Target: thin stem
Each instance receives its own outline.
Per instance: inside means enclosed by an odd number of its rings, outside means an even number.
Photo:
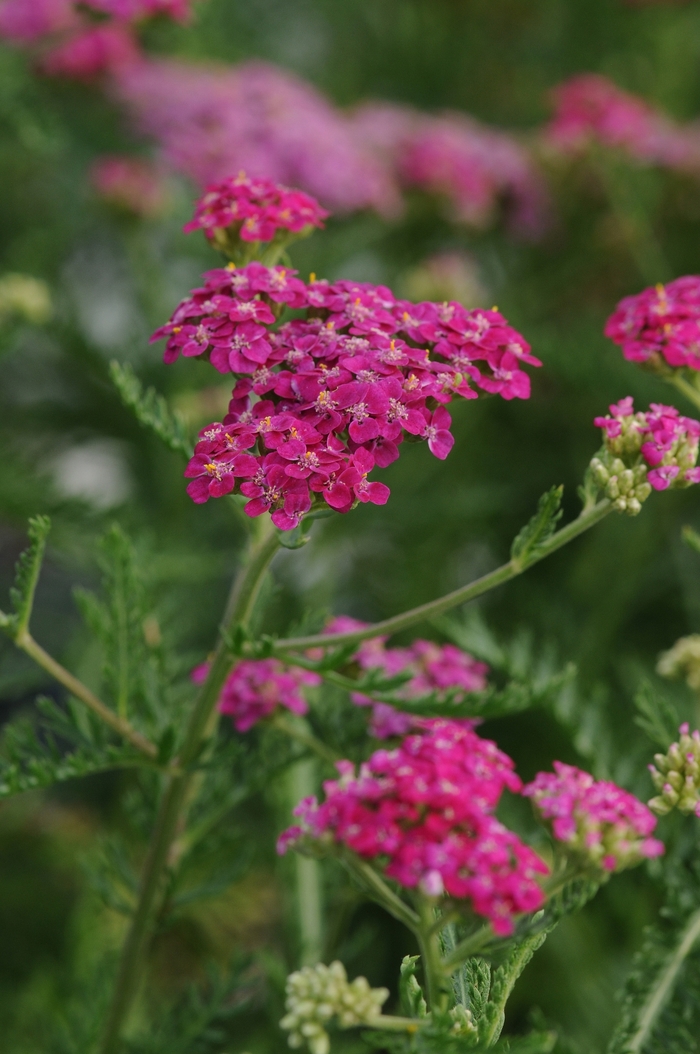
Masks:
[[[638,1027],[626,1048],[629,1054],[641,1054],[657,1022],[659,1015],[672,991],[683,963],[700,936],[700,911],[696,911],[690,918],[678,946],[659,976],[657,982],[647,998],[638,1019]]]
[[[273,645],[274,652],[302,651],[314,647],[329,648],[345,644],[354,643],[381,635],[390,634],[427,620],[452,608],[473,599],[510,580],[555,551],[603,519],[613,509],[609,499],[603,499],[590,509],[583,512],[573,521],[550,537],[524,566],[512,560],[469,584],[451,592],[442,597],[361,629],[331,634],[323,634],[276,640]]]
[[[339,757],[310,731],[305,723],[295,721],[282,714],[276,714],[271,719],[270,724],[301,744],[318,756],[322,760],[334,766]]]
[[[681,392],[693,403],[696,408],[700,409],[700,390],[679,373],[674,373],[672,376],[664,378],[669,383],[675,387]]]
[[[420,925],[417,935],[426,986],[426,992],[428,1005],[431,1010],[446,1011],[448,1003],[450,986],[449,972],[445,970],[444,962],[441,958],[438,934],[434,931],[435,913],[430,901],[421,896],[419,905],[420,911]]]
[[[173,842],[178,832],[182,816],[186,809],[196,773],[186,772],[168,778],[162,797],[142,875],[138,903],[121,954],[112,1002],[108,1013],[100,1053],[113,1054],[118,1050],[122,1028],[137,991],[140,967],[149,938],[156,900],[161,889]],[[251,549],[248,559],[235,579],[221,626],[220,638],[206,679],[195,702],[179,756],[179,763],[183,768],[191,764],[201,753],[207,738],[213,731],[219,694],[233,661],[225,638],[236,625],[247,626],[264,577],[279,545],[277,532],[270,528]]]
[[[153,760],[158,756],[158,747],[130,725],[127,720],[119,716],[104,703],[86,686],[52,657],[26,631],[15,637],[15,644],[51,675],[56,680],[69,690],[71,694],[86,705],[110,727],[128,741],[137,749]]]
[[[321,959],[323,947],[323,898],[320,865],[319,860],[296,853],[295,857],[296,877],[296,900],[299,936],[300,940],[300,961],[302,966],[315,964]],[[315,759],[305,759],[294,766],[290,773],[290,791],[294,806],[301,800],[310,796],[316,791],[317,779],[317,764]]]
[[[394,917],[405,925],[416,935],[419,930],[421,921],[419,915],[410,908],[401,898],[396,895],[372,867],[358,857],[349,854],[338,856],[343,866],[363,884],[371,897],[382,906]]]

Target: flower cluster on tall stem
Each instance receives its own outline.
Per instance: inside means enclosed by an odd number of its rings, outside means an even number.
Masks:
[[[547,866],[532,850],[495,818],[494,812],[504,788],[519,792],[521,785],[510,758],[464,723],[440,719],[423,719],[419,728],[392,750],[377,750],[357,771],[350,761],[338,762],[339,779],[324,783],[325,800],[306,799],[295,811],[303,823],[284,832],[279,841],[279,851],[307,842],[327,847],[342,846],[365,859],[374,861],[388,877],[407,889],[419,888],[428,897],[447,896],[489,919],[496,933],[509,934],[517,914],[537,910],[544,900],[537,876],[547,874]]]
[[[292,530],[316,500],[339,512],[347,512],[358,502],[386,503],[390,492],[384,484],[367,479],[372,469],[393,463],[405,436],[426,440],[432,455],[444,460],[454,443],[448,406],[453,397],[477,398],[479,389],[509,399],[530,397],[530,380],[522,364],[541,365],[524,339],[496,309],[468,311],[458,303],[414,303],[396,298],[387,287],[344,280],[303,282],[292,269],[252,262],[238,269],[234,264],[206,273],[203,287],[193,290],[152,339],[166,338],[165,362],[174,362],[179,356],[204,357],[222,374],[232,374],[235,381],[227,417],[203,429],[186,474],[192,480],[187,491],[196,503],[236,491],[247,497],[246,512],[253,517],[269,511],[279,529]],[[295,310],[296,317],[284,319],[284,310]]]
[[[554,773],[539,772],[534,781],[523,788],[523,794],[531,798],[540,817],[550,822],[554,838],[564,846],[567,852],[586,864],[604,872],[618,871],[636,865],[644,859],[658,856],[664,852],[663,843],[651,837],[657,820],[647,807],[631,794],[609,781],[596,781],[589,773],[561,762],[554,762]]]
[[[700,276],[691,275],[678,278],[666,284],[659,284],[622,299],[606,323],[605,334],[620,347],[626,359],[649,368],[665,371],[683,368],[695,371],[700,370]]]

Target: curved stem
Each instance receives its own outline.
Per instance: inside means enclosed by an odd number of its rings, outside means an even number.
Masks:
[[[479,596],[519,575],[530,566],[540,561],[604,518],[613,509],[609,499],[603,499],[590,509],[584,511],[573,521],[552,535],[529,561],[523,565],[512,560],[469,584],[451,592],[442,597],[392,617],[357,630],[331,634],[324,634],[276,640],[273,644],[273,651],[277,653],[320,647],[328,648],[360,641],[382,635],[389,635],[433,617]]]
[[[665,378],[669,383],[675,387],[681,392],[693,403],[696,408],[700,409],[700,390],[693,384],[680,374],[676,372],[673,376]]]
[[[70,693],[82,702],[115,731],[121,735],[137,749],[155,761],[158,755],[158,747],[136,730],[125,718],[121,717],[98,698],[95,694],[44,650],[26,630],[15,637],[15,644],[51,675],[56,680],[68,689]]]
[[[650,1037],[660,1014],[675,985],[678,974],[686,958],[700,937],[700,910],[691,916],[675,951],[666,964],[643,1006],[638,1018],[638,1028],[626,1046],[630,1054],[641,1054],[647,1041]]]
[[[359,880],[373,899],[382,906],[395,918],[406,926],[412,932],[417,935],[420,928],[421,921],[420,916],[393,892],[372,866],[353,854],[344,855],[340,854],[338,858],[345,868]]]
[[[297,722],[280,713],[273,716],[270,722],[272,726],[280,730],[315,754],[322,760],[334,766],[339,757],[310,731],[304,722]]]
[[[438,933],[435,930],[435,913],[429,900],[421,896],[420,903],[420,926],[417,932],[425,981],[428,1006],[433,1011],[444,1012],[448,1006],[450,986],[450,976],[441,957]]]
[[[196,776],[194,772],[183,772],[168,779],[164,789],[141,879],[139,899],[121,954],[112,1002],[109,1009],[100,1050],[101,1054],[113,1054],[118,1049],[123,1025],[137,991],[140,967],[149,938],[157,898],[161,888],[171,849]],[[221,633],[207,677],[198,694],[187,728],[178,760],[182,767],[189,765],[199,756],[216,720],[216,705],[222,687],[233,661],[225,637],[237,625],[247,626],[264,577],[279,545],[277,532],[269,526],[268,532],[251,548],[248,559],[235,579],[221,626]]]

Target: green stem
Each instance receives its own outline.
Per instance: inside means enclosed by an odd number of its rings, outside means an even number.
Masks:
[[[321,872],[319,860],[296,853],[295,857],[296,879],[296,898],[298,929],[300,944],[300,962],[302,966],[313,965],[321,960],[323,952],[323,901]],[[293,804],[314,794],[317,788],[317,764],[315,759],[306,759],[297,763],[292,769],[290,775],[290,788]]]
[[[443,960],[443,967],[453,973],[463,962],[475,955],[495,936],[490,923],[481,927],[468,937],[459,942],[450,953]]]
[[[581,513],[579,517],[552,535],[529,561],[524,564],[512,560],[469,584],[451,592],[442,597],[361,629],[333,634],[324,634],[276,640],[273,644],[273,650],[277,653],[300,651],[315,647],[330,648],[345,644],[354,643],[381,635],[389,635],[436,616],[454,607],[467,602],[516,577],[529,567],[543,559],[603,519],[613,509],[609,499],[603,499],[590,509]]]
[[[435,929],[434,909],[428,899],[420,897],[420,925],[417,934],[426,986],[427,1003],[430,1009],[443,1012],[448,1008],[451,985],[450,976],[441,957],[439,937]]]
[[[647,1041],[651,1036],[660,1014],[675,985],[679,972],[686,958],[700,937],[700,910],[691,916],[675,951],[661,972],[655,985],[646,1000],[638,1017],[638,1027],[625,1049],[631,1054],[641,1054]]]
[[[278,712],[271,718],[270,724],[301,744],[325,762],[333,766],[340,758],[309,730],[305,722],[297,721]]]
[[[389,1015],[381,1015],[375,1019],[367,1022],[373,1028],[381,1029],[389,1031],[404,1031],[411,1033],[416,1032],[419,1028],[428,1026],[432,1023],[432,1019],[428,1016],[421,1018],[411,1018]]]
[[[671,376],[665,378],[667,382],[674,386],[681,392],[693,403],[696,408],[700,409],[700,390],[679,373],[675,373]]]
[[[157,758],[158,752],[157,746],[140,733],[126,720],[114,712],[81,682],[49,655],[26,630],[15,637],[15,644],[56,680],[69,690],[71,694],[86,705],[110,727],[122,736],[136,748],[153,760]]]
[[[415,912],[398,896],[394,893],[372,866],[353,854],[342,855],[338,858],[345,868],[362,884],[369,895],[395,918],[402,923],[415,934],[419,932],[421,921],[419,915]]]
[[[141,963],[148,943],[157,898],[162,886],[171,848],[178,831],[196,773],[185,772],[168,778],[163,793],[141,879],[139,899],[121,954],[112,1001],[108,1013],[100,1050],[101,1054],[113,1054],[118,1050],[123,1026],[137,991]],[[237,624],[247,626],[264,577],[279,545],[278,533],[272,527],[251,549],[248,559],[235,579],[221,626],[221,634],[206,680],[201,688],[189,721],[179,756],[179,764],[184,768],[192,763],[200,754],[208,736],[213,730],[219,694],[233,661],[225,638]]]

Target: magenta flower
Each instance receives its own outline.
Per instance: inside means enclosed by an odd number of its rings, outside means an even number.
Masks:
[[[112,75],[138,62],[140,54],[138,42],[129,27],[119,22],[112,22],[81,29],[46,52],[41,61],[41,69],[44,74],[82,80],[91,80],[102,75]]]
[[[296,524],[315,498],[344,514],[358,502],[384,504],[390,495],[387,486],[369,478],[371,472],[396,460],[405,434],[425,439],[432,454],[444,460],[454,443],[447,406],[454,397],[477,398],[479,388],[508,398],[529,396],[529,380],[522,365],[541,365],[524,339],[498,311],[469,311],[456,302],[414,304],[399,299],[386,287],[346,281],[300,280],[291,269],[254,262],[239,268],[232,264],[205,274],[203,286],[192,291],[152,339],[167,338],[165,362],[174,362],[178,356],[206,357],[220,374],[233,373],[235,383],[227,417],[203,430],[186,474],[192,481],[187,490],[196,502],[235,491],[249,497],[248,515],[271,511],[276,523]],[[285,307],[295,310],[297,317],[285,321]]]
[[[595,425],[603,430],[606,463],[599,458],[594,459],[592,466],[599,485],[605,488],[608,496],[615,501],[645,500],[651,489],[662,490],[672,487],[685,487],[700,481],[700,470],[696,466],[700,441],[700,422],[680,415],[676,408],[653,403],[648,411],[635,413],[632,398],[628,397],[610,406],[611,416],[599,417],[594,420]]]
[[[280,661],[271,658],[262,660],[240,660],[229,675],[222,690],[218,704],[219,711],[230,716],[237,731],[245,732],[262,720],[270,716],[280,706],[300,715],[308,713],[308,705],[301,690],[306,687],[316,687],[321,681],[319,676],[309,671],[284,666]],[[210,664],[205,663],[192,670],[191,679],[198,684],[206,680]]]
[[[538,773],[534,781],[526,786],[521,793],[533,799],[536,810],[543,819],[550,821],[554,838],[563,843],[567,849],[595,867],[610,872],[637,865],[642,859],[660,856],[664,851],[663,843],[650,837],[656,825],[656,817],[635,797],[609,781],[595,781],[591,775],[570,765],[554,762],[555,773]]]
[[[648,288],[638,294],[624,298],[606,324],[605,335],[621,347],[624,357],[633,362],[653,364],[657,362],[675,369],[684,368],[700,371],[700,275],[680,277],[667,284]]]
[[[0,37],[18,44],[30,44],[43,37],[68,30],[78,24],[72,0],[3,0],[0,4]]]
[[[389,173],[355,132],[350,121],[311,86],[287,71],[256,61],[221,70],[184,61],[144,59],[139,65],[120,71],[114,90],[120,100],[127,106],[139,128],[159,143],[169,164],[204,188],[242,170],[252,177],[263,177],[290,187],[299,187],[339,213],[371,207],[384,214],[397,210],[399,197]]]
[[[338,762],[339,779],[324,784],[325,798],[321,804],[308,798],[294,811],[302,823],[282,834],[277,851],[284,852],[298,840],[311,839],[329,847],[340,845],[377,864],[389,878],[408,889],[419,887],[428,897],[446,895],[457,901],[468,901],[474,912],[489,919],[496,934],[511,934],[516,915],[537,910],[545,899],[536,877],[548,873],[545,863],[514,834],[497,821],[493,814],[504,787],[517,792],[521,786],[510,758],[463,724],[443,719],[424,720],[420,731],[406,737],[397,749],[376,751],[356,774],[352,762]]]
[[[194,218],[184,228],[186,233],[200,228],[216,245],[233,244],[232,239],[241,239],[246,242],[269,242],[275,239],[285,243],[294,235],[302,235],[323,226],[323,221],[329,214],[313,198],[299,190],[291,190],[268,179],[251,179],[242,172],[208,188],[196,205]]]
[[[669,168],[696,171],[700,171],[700,135],[694,126],[679,126],[641,99],[623,91],[605,77],[594,74],[584,74],[573,77],[554,90],[555,114],[545,133],[545,137],[553,146],[567,153],[579,152],[594,143],[622,150],[636,160]]]
[[[408,701],[432,693],[444,700],[449,696],[456,702],[462,702],[467,694],[485,690],[488,666],[452,644],[439,645],[434,642],[418,639],[406,648],[386,648],[384,636],[361,642],[353,659],[364,672],[379,668],[388,678],[403,673],[410,674],[410,679],[394,691],[395,695]],[[401,711],[391,705],[375,701],[360,692],[353,692],[350,699],[357,706],[373,706],[369,732],[376,738],[383,739],[406,734],[410,729],[424,727],[423,719]],[[324,632],[337,633],[364,628],[367,624],[347,616],[336,616],[327,625]],[[322,658],[322,651],[311,650],[309,658]],[[465,727],[473,727],[474,721],[465,720]]]

